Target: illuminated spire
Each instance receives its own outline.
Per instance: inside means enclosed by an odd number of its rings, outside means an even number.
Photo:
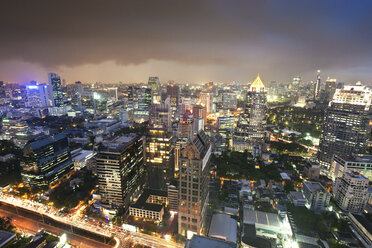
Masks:
[[[251,85],[250,87],[250,91],[257,92],[263,92],[265,91],[265,87],[260,78],[259,74],[258,73],[257,77]]]

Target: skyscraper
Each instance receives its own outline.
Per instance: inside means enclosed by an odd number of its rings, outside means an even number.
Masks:
[[[167,85],[167,95],[170,99],[170,106],[172,110],[172,117],[174,118],[175,113],[179,104],[180,98],[180,89],[178,85],[170,84],[171,85]]]
[[[25,104],[26,107],[35,108],[39,108],[52,106],[52,102],[50,94],[49,86],[44,84],[36,85],[36,81],[34,84],[26,85],[26,92],[27,100]]]
[[[212,113],[213,111],[213,93],[207,92],[201,92],[200,95],[200,102],[202,106],[205,106],[207,114],[208,113]]]
[[[24,182],[25,183],[33,187],[38,187],[47,186],[56,181],[74,169],[74,166],[68,145],[67,135],[60,133],[53,136],[42,137],[39,139],[29,142],[23,149],[24,156],[24,160],[22,163],[23,170],[21,175]]]
[[[132,196],[137,190],[141,189],[145,181],[144,150],[144,138],[131,133],[117,138],[111,141],[102,143],[104,147],[98,152],[96,159],[99,188],[102,202],[110,205],[113,207],[123,207],[125,212],[128,208],[132,200]]]
[[[238,120],[237,125],[234,131],[233,144],[233,150],[238,151],[245,151],[243,150],[253,151],[256,146],[260,148],[264,141],[267,119],[267,104],[266,89],[259,76],[255,80],[251,85],[249,90],[246,96],[246,102],[244,112],[240,115]]]
[[[211,145],[209,141],[209,137],[201,130],[188,145],[181,152],[179,159],[179,194],[178,229],[178,233],[189,238],[194,234],[198,234],[205,233],[205,227],[206,215],[209,198],[209,192],[208,188],[209,182],[209,169],[211,150]]]
[[[5,86],[3,81],[0,81],[0,104],[4,104],[5,103],[6,95]]]
[[[146,153],[146,162],[148,170],[148,186],[153,189],[167,190],[167,183],[171,181],[174,177],[174,156],[173,152],[174,146],[173,147],[174,139],[171,128],[171,113],[169,107],[163,104],[158,104],[156,105],[152,105],[150,109],[149,124],[147,130]]]
[[[158,77],[149,77],[148,84],[149,88],[151,89],[152,97],[152,104],[157,104],[161,102],[160,82],[160,81]]]
[[[193,115],[198,117],[203,118],[205,125],[207,122],[207,110],[205,106],[199,105],[194,105],[193,108]]]
[[[62,88],[60,76],[54,73],[49,73],[48,76],[48,80],[51,92],[52,92],[53,106],[57,107],[61,107],[64,105]]]
[[[315,101],[319,100],[320,96],[321,86],[321,77],[320,72],[322,71],[318,70],[317,73],[317,77],[314,89],[314,101]]]
[[[345,154],[361,154],[365,153],[370,130],[369,121],[370,123],[371,111],[372,89],[365,86],[355,85],[357,86],[346,86],[342,89],[336,89],[336,91],[331,102],[325,112],[325,116],[320,141],[319,150],[317,154],[318,159],[322,168],[322,173],[328,173],[329,171],[332,160],[334,154],[340,155]]]

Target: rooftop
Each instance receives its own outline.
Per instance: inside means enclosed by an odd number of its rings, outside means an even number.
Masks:
[[[134,208],[135,208],[148,210],[156,212],[160,212],[163,207],[162,205],[158,204],[150,203],[146,202],[150,195],[155,195],[160,196],[167,197],[167,193],[166,191],[150,189],[145,189],[141,195],[135,203],[130,206]]]
[[[304,181],[303,184],[303,186],[307,188],[312,192],[320,191],[329,193],[323,186],[321,183],[317,182],[308,181]]]
[[[190,241],[189,239],[186,243],[185,248],[204,248],[208,247],[213,248],[235,248],[236,246],[235,244],[231,243],[221,240],[209,237],[194,235]]]
[[[209,231],[208,236],[213,237],[219,238],[223,238],[231,242],[236,243],[237,235],[237,221],[234,219],[230,217],[232,216],[225,214],[214,214],[212,218],[212,219]]]
[[[245,207],[244,212],[244,224],[256,224],[267,225],[271,226],[280,227],[280,220],[278,214],[265,212],[246,209]]]
[[[2,247],[9,243],[12,239],[14,239],[16,235],[15,234],[15,233],[8,232],[0,230],[0,247]]]

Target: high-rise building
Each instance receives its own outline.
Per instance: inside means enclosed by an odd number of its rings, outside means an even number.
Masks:
[[[366,206],[369,199],[369,194],[368,190],[369,184],[369,179],[364,176],[358,172],[351,171],[349,172],[347,171],[340,177],[336,179],[333,189],[334,198],[338,206],[344,211],[350,212],[356,214],[361,214]]]
[[[6,95],[5,86],[3,81],[0,81],[0,104],[4,104],[6,99]]]
[[[313,211],[320,212],[325,211],[328,206],[330,201],[331,195],[324,187],[321,183],[317,182],[309,181],[304,181],[303,184],[303,193],[307,202],[306,206],[310,209],[315,210]]]
[[[125,212],[127,211],[129,206],[133,199],[133,195],[142,188],[145,182],[145,174],[146,174],[144,161],[145,156],[144,149],[145,142],[144,137],[140,137],[132,133],[116,138],[111,141],[103,142],[103,148],[99,150],[96,159],[97,172],[99,185],[99,191],[101,195],[101,201],[105,204],[111,205],[113,207],[123,207]]]
[[[362,174],[370,180],[372,180],[372,155],[365,155],[367,154],[359,155],[354,154],[348,155],[344,154],[338,155],[334,154],[329,175],[333,181],[337,178],[342,176],[344,172],[356,171]]]
[[[151,89],[149,88],[140,88],[137,90],[138,100],[138,110],[143,111],[147,111],[148,114],[148,112],[152,102]]]
[[[53,106],[58,107],[62,107],[64,104],[62,88],[61,80],[60,76],[54,73],[49,73],[48,76],[48,80],[50,88],[52,95],[53,102]]]
[[[202,130],[194,138],[181,152],[179,159],[179,194],[178,229],[178,233],[189,238],[194,234],[204,234],[207,209],[209,198],[209,192],[208,188],[209,182],[209,169],[211,150],[211,145],[209,141],[209,137]]]
[[[325,83],[325,100],[328,102],[332,100],[334,94],[337,87],[337,80],[335,79],[328,78]]]
[[[160,93],[161,88],[160,81],[158,77],[149,77],[148,84],[149,88],[151,89],[152,97],[152,104],[157,104],[161,103],[161,91]]]
[[[52,102],[50,94],[49,86],[44,84],[37,85],[36,82],[29,85],[26,85],[26,92],[27,100],[25,104],[26,107],[35,108],[39,108],[52,106]]]
[[[24,160],[22,163],[23,172],[21,173],[23,182],[33,187],[38,187],[47,186],[55,182],[74,169],[74,163],[73,163],[68,145],[68,140],[66,134],[60,133],[53,136],[42,137],[36,140],[30,142],[23,148]]]
[[[266,89],[259,76],[255,80],[251,85],[249,90],[246,96],[246,102],[244,112],[240,115],[238,120],[237,125],[234,131],[233,144],[233,150],[238,151],[253,151],[255,147],[259,146],[259,149],[264,142],[266,128],[267,118],[267,104]]]
[[[314,101],[315,101],[319,100],[320,96],[321,88],[321,73],[320,75],[321,71],[319,69],[317,72],[317,76],[315,85],[314,90]]]
[[[172,110],[172,117],[174,118],[175,113],[179,104],[180,98],[180,89],[178,85],[170,84],[171,85],[167,85],[167,95],[170,99],[170,106]]]
[[[370,125],[372,91],[369,87],[363,86],[346,86],[342,89],[337,89],[333,97],[333,98],[325,112],[325,116],[322,131],[320,138],[319,150],[317,154],[318,159],[322,168],[322,173],[329,173],[331,163],[334,154],[340,155],[345,154],[363,154],[365,152],[370,131]]]
[[[222,95],[222,109],[227,110],[236,110],[237,106],[237,95],[235,93],[231,92],[223,92]]]
[[[158,189],[165,190],[167,189],[167,185],[174,177],[174,152],[173,154],[174,145],[173,147],[174,139],[171,128],[171,120],[170,122],[171,114],[170,110],[165,104],[160,104],[156,105],[151,105],[149,123],[147,130],[146,151],[146,161],[148,172],[148,186],[152,189]]]
[[[207,110],[205,106],[201,105],[194,105],[193,108],[193,112],[192,110],[193,116],[196,116],[204,119],[204,122],[206,125],[207,121]]]
[[[189,112],[185,112],[184,114],[180,116],[180,119],[178,125],[178,138],[181,139],[191,140],[193,136],[194,132],[193,130],[194,128],[193,122],[194,120],[193,115]]]
[[[201,92],[200,95],[200,101],[201,105],[205,107],[207,113],[212,113],[213,111],[213,93],[207,92]]]
[[[76,91],[75,95],[77,102],[77,104],[80,108],[82,105],[82,95],[84,91],[82,83],[80,81],[76,81],[78,82],[75,82],[75,91]]]

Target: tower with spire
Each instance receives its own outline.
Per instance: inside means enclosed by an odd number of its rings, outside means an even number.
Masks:
[[[236,127],[234,131],[233,144],[233,150],[238,151],[249,151],[256,155],[260,152],[264,143],[266,126],[267,122],[267,102],[266,89],[259,75],[258,75],[252,84],[251,84],[246,96],[246,102],[244,112],[240,116]]]

